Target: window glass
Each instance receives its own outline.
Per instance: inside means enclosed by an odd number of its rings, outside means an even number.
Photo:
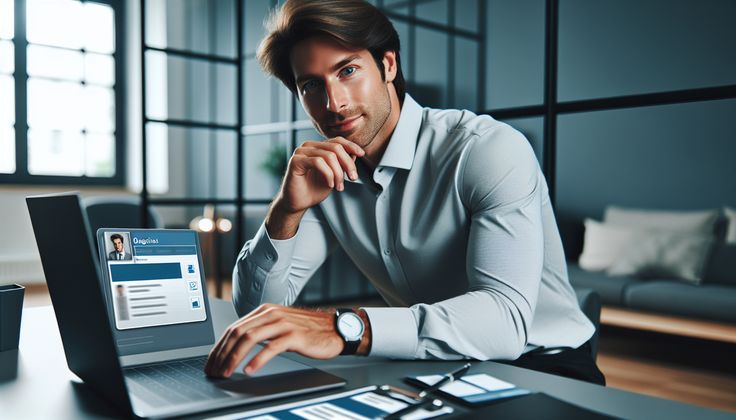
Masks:
[[[545,2],[534,0],[519,0],[515,1],[489,0],[486,18],[487,38],[486,51],[486,71],[487,77],[485,106],[489,109],[494,109],[542,104],[544,90]]]
[[[290,121],[291,93],[277,78],[270,78],[266,76],[255,59],[246,59],[245,64],[244,103],[245,123],[249,125],[286,121]]]
[[[152,66],[147,66],[146,87],[147,112],[149,117],[160,119],[179,119],[210,123],[236,124],[235,102],[236,90],[236,67],[228,64],[212,63],[173,56],[167,56],[164,52],[148,51],[146,55],[147,64],[151,62]],[[164,102],[156,92],[164,92],[169,91]]]
[[[408,16],[409,14],[408,1],[404,0],[383,0],[383,9],[389,12],[401,15]]]
[[[77,83],[53,81],[35,78],[29,78],[28,83],[28,122],[30,127],[43,127],[49,129],[68,129],[81,131],[83,127],[84,91],[83,86]]]
[[[14,46],[12,42],[8,41],[0,41],[0,73],[4,73],[11,74],[14,72]]]
[[[112,8],[107,5],[95,3],[85,3],[81,19],[81,24],[83,29],[82,34],[83,45],[86,51],[112,54],[115,50],[114,27],[114,13]]]
[[[0,126],[0,150],[4,151],[0,155],[0,173],[10,174],[15,172],[15,132],[12,127]]]
[[[27,50],[28,54],[28,74],[33,77],[34,76],[68,80],[73,81],[82,81],[84,76],[83,54],[78,51],[71,51],[57,48],[33,45],[29,45]]]
[[[448,3],[444,1],[435,0],[416,4],[416,18],[444,25],[448,25]]]
[[[207,198],[234,199],[236,194],[235,181],[236,141],[236,134],[231,131],[176,127],[157,123],[146,124],[147,136],[148,186],[151,193],[160,193],[160,197],[181,198]]]
[[[455,42],[454,85],[454,96],[452,106],[459,109],[467,109],[478,113],[477,104],[478,96],[477,92],[478,78],[478,57],[479,43],[475,41],[460,37],[456,37],[454,41]]]
[[[0,75],[0,128],[8,127],[13,125],[15,121],[15,108],[14,81],[13,77]]]
[[[115,175],[115,137],[111,134],[88,133],[86,136],[85,148],[86,158],[86,166],[85,171],[87,176],[100,177],[110,177]]]
[[[146,44],[151,47],[162,48],[169,48],[228,57],[235,57],[235,4],[233,0],[146,0]],[[250,1],[242,1],[247,5]]]
[[[115,127],[115,117],[114,94],[112,89],[93,86],[88,86],[84,88],[84,98],[83,109],[84,127],[89,131],[104,132],[109,133],[114,131]]]
[[[84,46],[83,37],[84,23],[82,19],[84,9],[80,2],[68,0],[27,0],[27,38],[28,42],[75,49],[80,49]]]
[[[0,0],[0,38],[5,39],[12,39],[14,36],[14,0]]]
[[[85,171],[85,146],[84,135],[80,132],[43,129],[29,129],[28,134],[28,171],[33,175],[51,175],[82,176]]]
[[[463,0],[459,1],[455,1],[455,28],[461,29],[473,32],[477,32],[478,28],[478,0]]]
[[[244,20],[245,27],[243,33],[245,38],[244,42],[245,54],[255,54],[257,48],[265,34],[264,21],[268,16],[271,4],[271,0],[250,0],[244,3]]]
[[[412,90],[410,92],[420,105],[429,107],[442,108],[448,107],[447,88],[447,71],[448,35],[442,32],[416,27],[416,59],[415,78]]]
[[[631,12],[631,3],[615,1],[593,2],[585,0],[567,0],[560,2],[559,15],[558,100],[565,101],[627,95],[732,84],[736,82],[736,26],[733,21],[736,14],[736,2],[729,0],[698,2],[687,0],[653,0],[635,3],[636,13]]]
[[[246,136],[244,149],[245,181],[245,190],[244,194],[247,199],[272,199],[278,190],[289,158],[289,132],[284,132],[276,133],[262,134]]]
[[[115,76],[114,59],[110,55],[93,54],[89,53],[84,55],[84,71],[86,82],[107,86],[112,86],[115,82]]]

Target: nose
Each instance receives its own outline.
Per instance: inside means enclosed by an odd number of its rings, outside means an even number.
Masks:
[[[348,96],[345,87],[341,85],[338,81],[329,81],[325,83],[325,93],[326,109],[334,113],[339,113],[342,109],[347,107],[348,103]]]

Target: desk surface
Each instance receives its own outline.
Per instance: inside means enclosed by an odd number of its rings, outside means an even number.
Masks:
[[[49,306],[24,309],[19,352],[0,352],[0,409],[3,419],[53,418],[57,419],[119,417],[119,413],[107,404],[68,370],[53,309]],[[735,418],[732,414],[609,388],[493,362],[475,362],[470,373],[484,372],[525,388],[546,393],[567,402],[621,418],[704,419]],[[328,361],[317,361],[294,356],[296,358],[346,379],[348,383],[346,390],[372,384],[390,384],[406,387],[401,381],[401,376],[432,374],[449,371],[457,366],[457,362],[423,361],[395,361],[383,358],[347,356]],[[231,303],[212,298],[212,312],[217,337],[236,317]],[[240,411],[231,409],[215,413],[220,414]],[[259,407],[269,404],[259,404],[251,407]]]

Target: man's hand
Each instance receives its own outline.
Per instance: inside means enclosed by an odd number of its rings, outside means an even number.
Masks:
[[[341,192],[344,188],[344,176],[346,172],[352,181],[358,178],[355,158],[364,156],[365,152],[360,146],[341,137],[336,137],[325,141],[308,141],[295,150],[289,162],[281,189],[273,203],[266,219],[266,226],[270,236],[274,239],[288,239],[294,235],[302,216],[306,210],[324,201],[335,188]]]
[[[315,311],[270,304],[264,304],[229,326],[221,338],[211,351],[205,369],[207,375],[217,377],[230,377],[234,370],[253,348],[258,343],[268,340],[263,349],[252,358],[243,370],[247,374],[254,373],[279,353],[290,351],[309,357],[319,359],[329,359],[338,356],[344,348],[344,344],[334,325],[334,311]]]

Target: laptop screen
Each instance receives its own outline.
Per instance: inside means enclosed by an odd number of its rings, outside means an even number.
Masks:
[[[97,234],[100,255],[105,279],[104,284],[105,296],[116,342],[121,356],[213,344],[214,338],[199,252],[197,234],[189,230],[146,230],[100,229]]]

